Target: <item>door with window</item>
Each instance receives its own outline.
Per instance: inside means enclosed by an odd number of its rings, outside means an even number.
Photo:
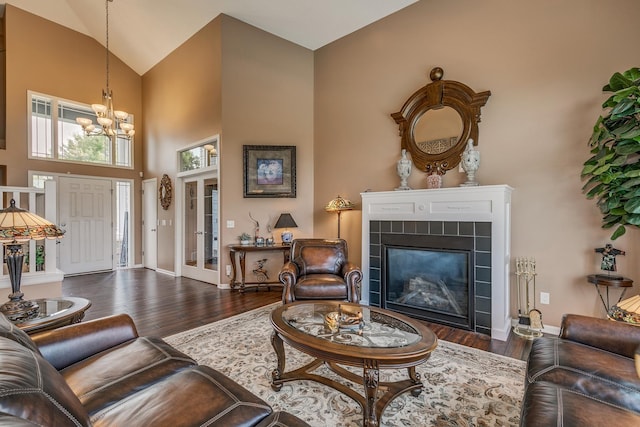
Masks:
[[[181,271],[183,276],[215,284],[219,284],[219,273],[220,255],[219,248],[218,181],[216,176],[212,174],[203,174],[183,178],[182,183],[182,246],[183,250]]]
[[[112,239],[113,235],[112,204],[112,181],[108,179],[68,177],[60,176],[59,181],[59,219],[61,227],[66,230],[65,236],[60,241],[60,269],[66,274],[77,274],[108,270],[113,269],[113,253]]]

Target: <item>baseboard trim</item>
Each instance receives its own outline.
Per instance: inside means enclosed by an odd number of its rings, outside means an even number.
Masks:
[[[157,268],[159,269],[154,270],[158,273],[166,275],[173,277],[177,277],[175,273],[176,272],[161,269]]]

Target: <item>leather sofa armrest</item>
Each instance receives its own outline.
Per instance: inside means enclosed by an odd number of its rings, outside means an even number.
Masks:
[[[348,288],[348,301],[356,303],[360,302],[361,294],[361,289],[360,284],[362,280],[362,272],[359,267],[355,264],[351,262],[348,262],[343,265],[342,270],[342,274],[344,278]]]
[[[137,329],[131,317],[125,314],[119,314],[71,325],[48,331],[44,331],[33,335],[33,340],[46,360],[50,362],[56,369],[60,370],[88,357],[138,337]]]
[[[294,301],[294,297],[292,289],[295,284],[296,284],[299,273],[299,269],[296,263],[289,261],[284,264],[279,274],[279,279],[283,286],[283,292],[282,296],[283,304],[290,303]]]
[[[560,338],[573,341],[631,358],[633,358],[635,350],[640,344],[640,327],[625,323],[606,319],[602,319],[579,315],[571,314],[564,314],[561,326]]]

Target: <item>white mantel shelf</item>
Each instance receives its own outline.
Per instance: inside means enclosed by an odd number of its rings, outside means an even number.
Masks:
[[[507,185],[491,185],[486,186],[397,191],[373,192],[361,193],[362,201],[362,268],[363,274],[362,297],[364,305],[369,303],[369,255],[370,221],[448,221],[491,222],[491,337],[503,341],[507,339],[511,328],[509,280],[510,272],[510,262],[511,194],[514,189]]]

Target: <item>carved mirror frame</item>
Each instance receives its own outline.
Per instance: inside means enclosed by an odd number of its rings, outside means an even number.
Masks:
[[[478,128],[481,107],[485,105],[492,92],[488,91],[477,93],[463,83],[449,80],[442,80],[444,73],[443,68],[438,67],[431,69],[430,76],[432,82],[413,93],[405,103],[400,111],[391,115],[398,125],[401,138],[401,147],[410,153],[413,162],[417,168],[430,174],[435,172],[442,175],[448,170],[455,168],[460,163],[461,155],[465,149],[469,138],[473,139],[474,145],[478,145]],[[433,154],[425,152],[419,147],[414,135],[414,130],[421,117],[430,110],[444,107],[451,107],[459,114],[462,121],[463,129],[455,144],[444,152]]]
[[[160,184],[159,191],[159,197],[163,210],[168,210],[172,200],[172,186],[170,178],[167,174],[163,174]]]

